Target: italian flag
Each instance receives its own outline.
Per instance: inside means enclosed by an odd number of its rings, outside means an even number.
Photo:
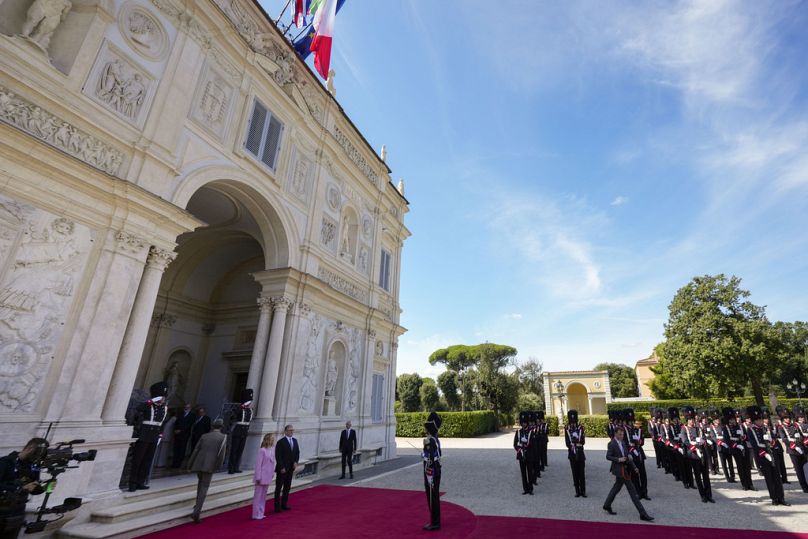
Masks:
[[[315,34],[310,49],[315,55],[314,66],[323,79],[327,79],[330,66],[330,62],[334,24],[336,15],[337,0],[324,0],[321,7],[316,11],[313,27]]]

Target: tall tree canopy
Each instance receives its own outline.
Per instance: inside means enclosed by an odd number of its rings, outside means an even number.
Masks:
[[[624,364],[603,362],[595,366],[593,370],[604,370],[608,371],[609,381],[611,389],[611,394],[613,398],[630,398],[639,396],[637,378],[634,369]]]
[[[534,394],[539,397],[543,407],[544,394],[543,379],[543,365],[536,357],[530,357],[528,360],[518,365],[515,372],[520,384],[520,390],[524,393]]]
[[[397,377],[397,390],[403,411],[408,412],[412,412],[419,411],[421,407],[421,399],[420,390],[423,380],[417,373],[410,374],[402,374]]]
[[[458,375],[455,371],[447,370],[440,374],[437,379],[437,384],[445,399],[448,408],[453,411],[461,409],[461,398],[460,400]]]

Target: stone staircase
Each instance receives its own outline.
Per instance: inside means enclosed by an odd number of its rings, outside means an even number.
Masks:
[[[196,474],[190,474],[153,480],[150,490],[122,494],[115,504],[91,510],[89,520],[81,523],[69,523],[57,531],[57,537],[88,539],[107,538],[126,539],[191,521],[189,517],[196,499]],[[223,473],[214,474],[203,509],[202,518],[248,504],[252,500],[254,489],[251,471],[235,475]],[[313,478],[293,479],[292,491],[298,490],[310,484]],[[267,489],[270,497],[274,491],[274,484]]]

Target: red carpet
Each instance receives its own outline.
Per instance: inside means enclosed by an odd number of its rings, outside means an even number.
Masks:
[[[808,539],[808,534],[727,529],[694,528],[656,525],[631,525],[611,523],[508,517],[476,516],[463,507],[448,502],[441,502],[442,528],[439,532],[426,532],[421,529],[428,519],[424,492],[322,485],[291,494],[289,503],[293,510],[277,514],[270,511],[263,521],[250,520],[251,507],[245,507],[205,518],[200,525],[190,523],[142,536],[149,539],[264,539],[271,536],[286,539],[328,537],[374,538],[392,539],[419,536],[447,539],[479,539],[524,537],[561,538],[594,537],[601,539],[646,539],[651,536],[693,539]]]

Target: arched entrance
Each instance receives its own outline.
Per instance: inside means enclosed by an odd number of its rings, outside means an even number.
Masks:
[[[258,332],[260,311],[256,301],[265,291],[252,275],[289,266],[287,235],[274,208],[255,190],[240,182],[216,181],[201,186],[188,200],[186,210],[207,225],[179,237],[176,258],[167,268],[162,278],[134,389],[143,391],[156,381],[166,381],[169,386],[169,408],[175,412],[187,403],[196,408],[205,408],[211,418],[228,418],[230,409],[247,386],[251,362]],[[266,352],[265,339],[261,345]]]
[[[579,415],[589,415],[590,413],[588,402],[588,395],[586,387],[579,383],[571,383],[567,388],[568,409],[574,409],[578,411]]]

